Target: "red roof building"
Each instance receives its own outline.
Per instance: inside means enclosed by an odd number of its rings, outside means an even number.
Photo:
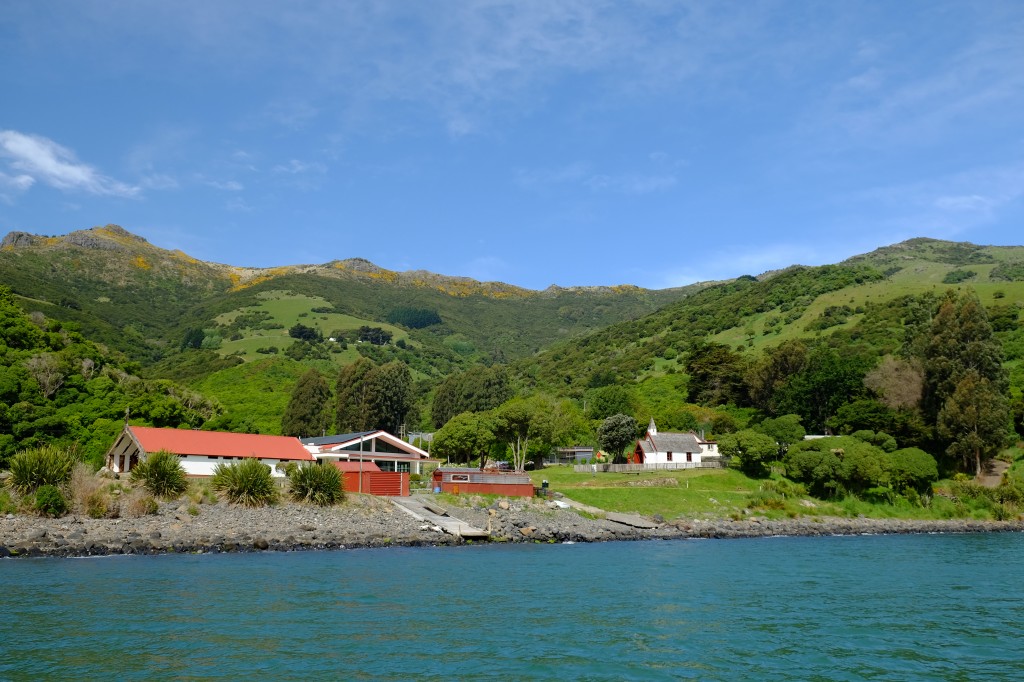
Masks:
[[[277,464],[292,462],[315,462],[314,458],[297,438],[292,437],[133,426],[127,424],[106,455],[106,467],[116,473],[129,473],[132,467],[152,453],[165,450],[178,455],[188,476],[212,476],[217,465],[250,458],[255,458],[270,466],[273,476],[284,476],[284,472],[278,470]]]

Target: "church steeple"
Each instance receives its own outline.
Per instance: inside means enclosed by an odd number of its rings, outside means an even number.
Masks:
[[[657,435],[658,431],[654,420],[652,415],[648,428],[648,433],[651,435]]]

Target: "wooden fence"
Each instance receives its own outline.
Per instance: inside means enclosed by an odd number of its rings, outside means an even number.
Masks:
[[[722,460],[716,460],[706,460],[698,463],[694,462],[631,464],[602,464],[574,465],[574,471],[581,473],[601,472],[618,473],[636,473],[652,471],[696,469],[702,468],[706,469],[726,468]]]

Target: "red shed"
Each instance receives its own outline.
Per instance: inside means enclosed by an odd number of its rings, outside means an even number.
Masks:
[[[475,468],[440,467],[433,472],[433,486],[443,492],[455,494],[471,493],[482,494],[493,494],[509,496],[532,497],[534,493],[534,487],[529,476],[522,474],[508,473],[489,470],[482,471]]]

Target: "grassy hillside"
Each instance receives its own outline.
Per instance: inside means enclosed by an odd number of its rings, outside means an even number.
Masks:
[[[314,320],[324,333],[357,325],[390,326],[395,340],[406,339],[415,351],[423,347],[462,363],[483,359],[509,360],[533,353],[555,341],[588,333],[615,322],[640,317],[705,286],[653,291],[630,286],[562,288],[532,291],[500,283],[487,283],[419,271],[402,273],[385,270],[359,258],[322,264],[253,269],[198,261],[180,252],[161,249],[117,226],[107,225],[54,238],[11,232],[0,245],[0,281],[10,286],[29,308],[45,308],[47,316],[80,324],[85,333],[147,365],[176,352],[186,330],[230,324],[233,317],[252,309],[264,310],[280,321],[294,316],[286,304],[271,303],[285,291],[297,306],[294,317],[310,310],[300,310],[302,297],[313,299],[339,317]],[[259,343],[281,341],[268,332],[263,340],[244,333],[242,339],[226,339],[220,350],[251,360]],[[441,322],[416,328],[400,322],[411,308],[436,316]],[[355,358],[351,352],[338,361]]]
[[[939,296],[948,289],[972,288],[989,312],[1013,318],[996,334],[1003,343],[1015,396],[1024,386],[1024,333],[1020,322],[1024,301],[1024,247],[981,247],[919,238],[832,266],[787,268],[759,281],[749,277],[704,290],[640,319],[613,325],[588,336],[561,343],[515,365],[526,382],[580,396],[588,389],[612,383],[639,384],[683,372],[685,354],[694,342],[706,339],[722,343],[751,357],[791,339],[830,339],[846,348],[859,345],[878,355],[895,351],[903,341],[907,309],[923,296]]]

